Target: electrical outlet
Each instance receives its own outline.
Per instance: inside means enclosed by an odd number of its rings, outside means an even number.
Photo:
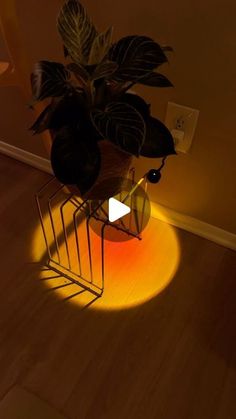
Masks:
[[[167,110],[166,114],[165,123],[168,128],[171,132],[175,142],[175,149],[180,152],[187,153],[190,149],[195,132],[199,114],[199,110],[194,109],[189,107],[180,105],[172,102],[168,102]]]

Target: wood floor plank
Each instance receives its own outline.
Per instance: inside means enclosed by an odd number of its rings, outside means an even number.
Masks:
[[[70,301],[64,301],[40,280],[40,271],[44,268],[33,261],[32,253],[32,239],[38,219],[33,195],[50,176],[5,156],[0,156],[0,246],[1,262],[0,287],[0,400],[10,387],[18,383],[52,405],[70,419],[236,419],[236,257],[234,252],[186,232],[175,229],[181,248],[180,264],[173,280],[163,292],[144,304],[129,309],[100,311],[96,309],[84,309]],[[150,255],[154,275],[158,259]],[[151,220],[154,231],[161,221]]]

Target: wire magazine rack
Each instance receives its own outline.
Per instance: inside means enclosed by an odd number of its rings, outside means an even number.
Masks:
[[[133,192],[137,188],[135,180],[135,171],[133,168],[129,171],[128,178],[132,187],[129,192],[120,192],[119,200],[126,203],[130,206],[131,210],[128,216],[115,222],[111,223],[108,216],[108,204],[107,200],[95,200],[83,199],[68,191],[65,185],[60,184],[55,177],[51,179],[44,185],[41,188],[35,196],[41,225],[46,248],[47,262],[47,267],[83,289],[88,291],[97,297],[101,297],[104,291],[105,273],[105,233],[107,229],[114,229],[122,234],[130,235],[140,241],[146,202],[146,194],[144,195],[142,205],[142,211],[137,211],[136,201]],[[147,191],[147,181],[145,177],[138,182],[138,185],[144,181],[144,190]],[[96,225],[96,229],[101,232],[97,235],[91,231],[91,225]],[[96,240],[96,245],[94,248],[94,236]]]

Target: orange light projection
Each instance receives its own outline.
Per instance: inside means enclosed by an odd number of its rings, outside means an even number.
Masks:
[[[89,307],[90,309],[103,310],[118,310],[127,309],[145,303],[160,293],[170,282],[174,277],[179,264],[180,254],[180,249],[177,237],[173,228],[165,222],[152,218],[142,234],[142,240],[140,241],[135,238],[124,242],[117,242],[105,241],[105,283],[104,292],[101,298],[96,299]],[[82,306],[86,305],[95,298],[86,291],[80,294],[81,288],[77,285],[71,283],[63,277],[59,277],[51,270],[41,272],[42,285],[53,288],[60,298],[70,300],[70,302]],[[91,236],[94,276],[99,279],[101,275],[101,239],[91,230]],[[38,225],[35,232],[33,240],[33,259],[39,261],[45,260],[45,246],[40,225]],[[86,248],[86,239],[85,235],[81,237],[82,232],[81,230],[80,241],[83,247],[84,244],[84,255],[87,253]],[[67,237],[74,250],[74,246],[72,234]],[[71,258],[76,259],[75,251]],[[72,260],[72,264],[77,261]]]

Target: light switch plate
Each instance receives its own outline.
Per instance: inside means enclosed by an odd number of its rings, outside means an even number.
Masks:
[[[199,114],[199,110],[177,104],[173,102],[168,102],[167,111],[166,113],[165,124],[172,133],[175,141],[175,147],[176,151],[182,152],[184,153],[188,153],[192,143],[196,128]],[[175,136],[175,132],[174,130],[184,131],[184,135]]]

